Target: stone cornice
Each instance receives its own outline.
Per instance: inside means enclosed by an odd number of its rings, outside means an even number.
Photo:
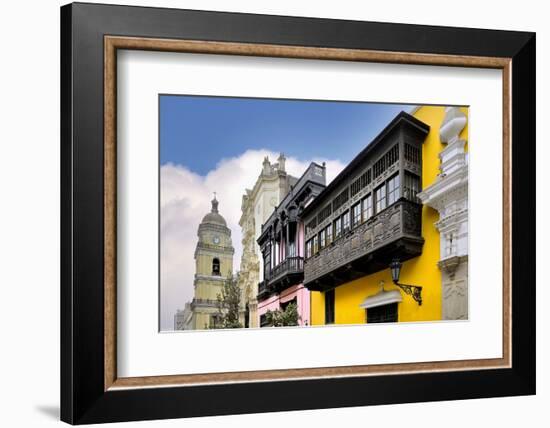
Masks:
[[[231,276],[205,275],[199,274],[195,274],[195,280],[205,280],[219,282],[223,282],[229,279],[231,279]]]
[[[231,229],[230,229],[226,226],[219,225],[211,223],[201,223],[198,228],[198,234],[202,231],[216,231],[224,233],[228,235],[229,236],[231,236]]]
[[[440,175],[433,184],[429,186],[417,195],[421,199],[422,203],[431,207],[439,211],[442,211],[449,200],[458,200],[467,198],[468,178],[468,167],[466,163],[460,168],[454,170],[451,174],[445,175]]]
[[[203,249],[196,249],[194,254],[195,260],[199,253],[201,254],[199,255],[207,255],[215,257],[220,256],[232,256],[234,252],[229,252],[211,251]]]
[[[465,255],[448,257],[443,259],[438,262],[438,266],[440,270],[444,270],[449,275],[451,279],[454,279],[455,272],[459,265],[468,261],[468,254]]]
[[[197,243],[196,249],[207,250],[218,253],[230,254],[234,254],[234,247],[230,246],[221,246],[207,243],[198,241],[200,242]]]
[[[443,233],[450,230],[454,230],[458,229],[460,223],[467,222],[468,218],[468,212],[467,208],[452,212],[451,214],[441,218],[440,220],[435,223],[435,225],[440,232]]]
[[[255,201],[257,195],[261,187],[262,183],[266,182],[267,183],[273,183],[283,178],[287,178],[288,174],[284,171],[280,171],[276,170],[273,174],[266,175],[262,174],[259,175],[252,190],[248,195],[249,199],[248,198],[249,203]]]
[[[245,218],[249,215],[254,215],[254,205],[263,183],[277,184],[277,189],[272,189],[277,191],[281,184],[281,181],[292,177],[284,171],[275,170],[272,174],[264,175],[262,172],[258,177],[252,190],[246,188],[246,195],[243,195],[243,200],[241,206],[241,216],[239,220],[239,224],[242,228]]]

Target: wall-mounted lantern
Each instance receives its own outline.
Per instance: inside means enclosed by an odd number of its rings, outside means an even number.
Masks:
[[[396,258],[389,265],[391,272],[393,283],[400,288],[407,294],[410,295],[420,306],[422,303],[422,299],[421,295],[422,287],[413,285],[403,284],[399,283],[400,272],[401,270],[402,264],[400,260]]]

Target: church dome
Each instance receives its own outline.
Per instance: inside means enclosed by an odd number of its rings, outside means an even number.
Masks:
[[[224,218],[219,214],[218,209],[218,202],[215,196],[214,199],[210,202],[212,203],[212,207],[211,212],[205,215],[201,223],[202,224],[214,224],[223,226],[227,227],[226,222]]]

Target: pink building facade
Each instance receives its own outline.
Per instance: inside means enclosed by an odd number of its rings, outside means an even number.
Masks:
[[[258,239],[263,258],[263,276],[258,288],[258,322],[261,327],[270,326],[267,315],[268,311],[284,310],[291,303],[296,303],[298,314],[298,326],[310,325],[310,297],[309,292],[303,285],[304,251],[304,227],[299,218],[300,211],[324,189],[326,180],[325,165],[311,164],[262,226],[261,233]]]
[[[290,287],[277,295],[273,295],[258,304],[258,311],[260,319],[260,326],[262,326],[262,320],[264,320],[263,326],[265,326],[265,314],[269,311],[274,311],[278,309],[283,309],[290,303],[296,303],[298,308],[298,314],[299,316],[298,325],[303,326],[310,325],[310,299],[309,290],[300,283],[300,284]]]

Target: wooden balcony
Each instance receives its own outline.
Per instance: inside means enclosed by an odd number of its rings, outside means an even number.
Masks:
[[[349,231],[313,256],[305,261],[304,268],[304,286],[313,291],[324,291],[369,274],[388,268],[389,264],[393,258],[398,257],[402,262],[421,254],[424,241],[421,235],[421,225],[422,205],[405,199],[401,199],[362,224]]]
[[[269,282],[268,280],[264,280],[259,283],[258,288],[258,294],[257,298],[259,302],[264,300],[271,295],[271,289],[269,286]]]
[[[273,268],[269,273],[265,272],[264,273],[265,280],[259,283],[258,294],[258,300],[262,301],[274,293],[278,293],[290,286],[301,283],[304,277],[304,261],[303,257],[296,256],[294,257],[289,257]]]

